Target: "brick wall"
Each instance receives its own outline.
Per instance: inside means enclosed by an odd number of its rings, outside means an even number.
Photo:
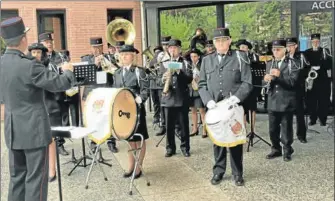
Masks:
[[[131,1],[94,1],[90,2],[86,1],[55,1],[49,0],[47,1],[1,1],[1,10],[11,9],[15,9],[19,11],[19,14],[23,19],[26,26],[31,28],[27,35],[29,44],[30,43],[36,42],[38,37],[37,22],[37,10],[66,10],[66,24],[67,48],[70,52],[72,61],[76,62],[80,61],[80,56],[85,55],[90,53],[89,37],[103,37],[104,48],[104,52],[107,52],[106,32],[107,22],[107,9],[129,9],[133,10],[133,21],[136,31],[136,39],[134,44],[137,49],[141,51],[142,49],[141,20],[140,2]],[[55,29],[55,39],[56,41],[59,34],[59,30]],[[142,59],[139,53],[137,60],[141,65]],[[55,47],[60,48],[60,42],[55,41]],[[54,20],[53,22],[56,29],[59,21]],[[0,118],[3,119],[3,113]],[[2,108],[2,113],[5,110]]]
[[[142,50],[141,21],[140,3],[133,1],[91,1],[93,2],[85,1],[54,1],[50,0],[46,1],[1,1],[1,9],[5,10],[8,9],[17,9],[20,15],[23,19],[26,26],[32,28],[28,33],[28,39],[29,43],[37,42],[37,36],[38,32],[37,27],[37,19],[36,10],[59,10],[64,9],[66,12],[66,22],[67,48],[71,52],[72,61],[76,62],[80,60],[80,56],[91,53],[90,52],[89,38],[98,36],[103,37],[104,47],[104,52],[107,52],[106,32],[107,22],[107,9],[133,9],[133,21],[136,31],[136,39],[134,45],[138,50]],[[139,53],[138,58],[139,63],[141,64],[142,59]]]

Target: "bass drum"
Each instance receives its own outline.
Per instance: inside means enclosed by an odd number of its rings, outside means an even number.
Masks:
[[[121,140],[126,140],[132,137],[138,125],[139,113],[139,109],[135,101],[135,97],[133,93],[128,89],[124,88],[98,88],[91,91],[87,98],[85,105],[84,114],[84,123],[85,127],[94,129],[96,132],[90,135],[89,134],[89,138],[97,144],[101,144],[113,135],[116,139]]]

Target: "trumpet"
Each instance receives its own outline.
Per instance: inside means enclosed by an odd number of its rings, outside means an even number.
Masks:
[[[311,69],[308,74],[308,77],[306,79],[306,86],[307,90],[311,90],[313,86],[314,81],[318,76],[317,70],[316,72],[314,69]]]
[[[145,71],[147,74],[151,74],[155,76],[157,76],[157,73],[155,72],[156,68],[154,67],[153,69],[150,65],[151,61],[154,59],[154,55],[151,50],[151,46],[150,46],[142,52],[142,55],[146,56]]]
[[[118,67],[116,67],[119,66],[116,63],[114,64],[112,64],[112,62],[110,62],[107,58],[106,59],[104,55],[101,55],[97,57],[100,59],[100,63],[102,70],[108,73],[109,73],[113,74]],[[116,65],[118,66],[116,66],[114,65],[116,64]]]
[[[164,84],[163,91],[164,92],[162,92],[165,97],[169,91],[169,87],[171,83],[172,75],[173,74],[175,70],[171,69],[168,69],[166,73],[167,73],[166,79]],[[171,56],[169,60],[172,61],[172,60]]]

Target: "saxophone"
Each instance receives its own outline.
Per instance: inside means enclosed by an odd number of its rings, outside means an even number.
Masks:
[[[163,90],[163,95],[167,95],[167,94],[169,91],[169,87],[171,83],[172,75],[174,72],[174,70],[172,69],[167,69],[166,74],[167,72],[167,74],[164,85]],[[170,61],[172,61],[172,57],[171,56]]]

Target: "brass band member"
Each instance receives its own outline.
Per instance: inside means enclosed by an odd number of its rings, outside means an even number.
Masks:
[[[200,114],[202,123],[204,123],[205,113],[205,107],[201,99],[200,95],[198,91],[198,83],[200,78],[200,74],[201,60],[200,58],[202,54],[200,50],[196,49],[192,49],[190,52],[190,55],[193,78],[190,88],[190,105],[191,109],[192,125],[192,129],[190,135],[190,137],[197,135],[198,135],[199,131],[198,130],[198,117],[197,110],[199,109]],[[207,136],[205,126],[203,126],[202,138],[206,138]]]
[[[184,59],[180,57],[181,47],[181,41],[176,39],[170,39],[168,46],[168,50],[172,61],[181,62],[183,66],[182,65],[182,69],[176,70],[175,72],[171,72],[171,70],[166,70],[163,76],[162,81],[164,85],[169,87],[167,93],[162,95],[162,107],[164,107],[166,124],[167,133],[166,152],[165,157],[170,157],[176,153],[175,134],[175,127],[176,123],[179,123],[181,132],[181,143],[180,147],[182,152],[185,157],[190,157],[189,128],[189,120],[188,116],[189,104],[189,91],[188,84],[190,84],[193,78],[191,73],[187,68]]]
[[[148,79],[144,70],[136,65],[136,55],[140,52],[131,45],[123,45],[120,50],[120,58],[121,68],[114,72],[114,80],[113,87],[120,88],[128,87],[136,96],[135,101],[139,105],[140,109],[139,125],[135,133],[139,133],[142,134],[145,140],[149,138],[146,121],[146,113],[144,104],[148,97],[148,93],[149,83]],[[128,152],[129,167],[128,170],[124,175],[125,178],[131,176],[134,170],[135,172],[135,179],[141,177],[142,173],[138,167],[135,171],[134,169],[135,161],[132,153]],[[138,136],[134,136],[133,138],[128,141],[132,149],[136,149],[140,147],[141,142],[139,141],[141,140]],[[144,141],[139,161],[140,165],[142,166],[146,151],[146,142]]]
[[[72,64],[65,64],[62,66],[63,72],[62,76],[46,69],[44,65],[33,57],[26,56],[23,52],[27,50],[28,40],[26,35],[29,30],[25,26],[21,17],[12,17],[1,22],[1,36],[4,40],[7,46],[6,51],[1,58],[0,73],[0,102],[5,104],[5,115],[4,130],[5,140],[8,150],[10,178],[8,190],[8,201],[21,201],[25,200],[34,201],[48,201],[48,155],[49,145],[52,141],[51,129],[48,112],[45,106],[44,90],[55,92],[68,90],[75,81]]]
[[[230,98],[232,102],[239,103],[240,101],[244,101],[253,88],[252,83],[251,71],[248,63],[246,63],[247,59],[247,55],[242,52],[230,50],[231,40],[229,29],[225,28],[219,28],[214,30],[213,37],[214,35],[214,43],[216,50],[216,52],[203,58],[200,74],[199,91],[201,98],[208,109],[212,109],[216,107],[216,102],[220,101],[226,98]],[[239,146],[229,148],[232,171],[235,183],[238,186],[244,185],[243,174],[243,145],[237,145]],[[214,145],[214,155],[215,163],[213,169],[213,176],[211,182],[214,186],[220,183],[226,171],[227,152],[227,148]]]
[[[49,92],[50,91],[46,91],[44,92],[45,96],[45,104],[47,108],[48,114],[49,112],[50,125],[53,126],[62,126],[61,106],[59,104],[55,97],[55,93]],[[43,45],[39,43],[34,43],[28,47],[29,54],[27,55],[30,56],[35,57],[37,61],[42,62],[43,65],[47,68],[48,68],[49,60],[47,56],[47,53],[48,49]],[[56,180],[56,144],[54,140],[53,139],[51,143],[49,146],[49,182],[52,182]]]
[[[206,43],[205,49],[205,53],[203,54],[207,55],[211,54],[215,52],[215,48],[213,42],[213,40],[207,40]]]
[[[321,127],[326,125],[329,106],[330,102],[331,82],[326,72],[331,70],[332,62],[332,58],[329,49],[320,47],[320,40],[321,36],[319,33],[311,35],[312,44],[312,48],[306,50],[305,53],[307,61],[310,62],[311,68],[310,70],[313,70],[317,72],[317,76],[315,80],[314,78],[312,89],[307,91],[307,106],[309,110],[310,116],[310,120],[309,125],[313,125],[316,124],[317,117],[319,118]]]
[[[298,74],[298,78],[296,86],[296,110],[295,114],[296,114],[297,127],[296,131],[298,140],[302,143],[307,143],[306,136],[306,131],[307,133],[305,118],[304,119],[305,102],[304,100],[306,95],[305,92],[306,79],[308,74],[307,62],[302,52],[298,52],[298,40],[295,36],[291,38],[287,38],[286,40],[287,44],[286,45],[289,57],[292,59],[294,59],[296,63],[300,63],[300,69]]]
[[[59,74],[61,74],[62,73],[59,68],[58,68],[60,64],[68,60],[61,53],[54,50],[54,41],[52,37],[52,34],[47,32],[48,33],[43,33],[38,36],[38,38],[39,42],[45,46],[48,50],[47,55],[49,59],[49,70],[51,70]],[[69,116],[68,107],[66,107],[65,100],[66,96],[64,92],[58,92],[53,94],[55,98],[59,104],[61,110],[62,120],[62,124],[63,126],[67,126],[68,121],[67,121]],[[60,154],[64,156],[69,155],[69,153],[65,150],[64,146],[65,140],[64,138],[60,138],[58,142],[59,147],[58,148]]]
[[[103,52],[103,45],[102,38],[100,37],[92,37],[94,38],[90,38],[90,41],[92,54],[86,55],[81,57],[81,61],[83,62],[87,62],[90,64],[95,64],[97,67],[97,71],[102,71],[102,61],[105,57],[106,58],[105,63],[108,58],[106,56]],[[92,86],[85,86],[82,98],[84,102],[86,100],[87,96],[94,88],[103,87],[111,87],[113,82],[113,78],[111,74],[107,72],[107,84],[99,84]],[[116,146],[116,139],[112,136],[107,140],[107,144],[109,149],[112,153],[116,153],[119,151],[118,150]],[[95,142],[91,141],[91,150],[95,150],[96,146]]]
[[[159,107],[160,113],[161,127],[159,131],[155,134],[158,136],[164,135],[166,132],[166,127],[165,112],[163,107],[162,106],[162,97],[161,97],[163,89],[163,85],[161,81],[162,76],[165,71],[165,69],[162,62],[170,59],[170,56],[168,52],[168,44],[171,38],[171,36],[165,36],[161,38],[161,43],[163,50],[163,51],[158,54],[157,59],[157,63],[160,63],[159,67],[157,71],[157,88],[161,89],[160,90],[158,93],[160,102],[160,109]]]
[[[283,156],[284,161],[291,161],[291,156],[294,151],[292,147],[293,139],[293,113],[295,110],[296,104],[296,95],[295,88],[298,76],[299,68],[299,63],[297,63],[292,59],[286,57],[286,40],[274,40],[272,44],[272,49],[274,56],[274,60],[267,63],[266,75],[264,76],[264,80],[268,85],[268,103],[269,125],[269,132],[272,145],[271,149],[271,153],[266,156],[267,159],[271,159],[282,156],[282,149],[280,142],[283,144],[284,158]]]

